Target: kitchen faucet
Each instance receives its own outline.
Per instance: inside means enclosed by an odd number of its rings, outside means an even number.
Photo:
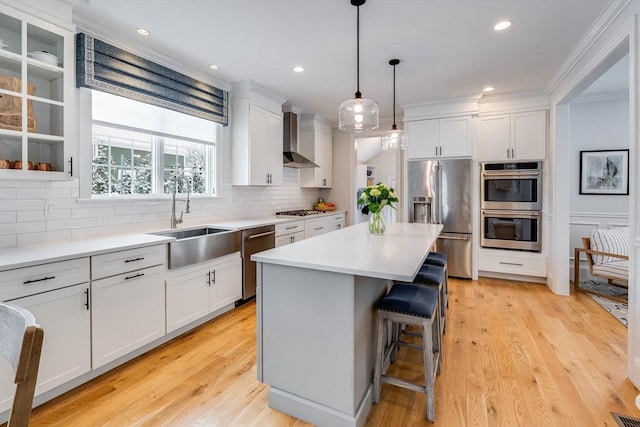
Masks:
[[[186,200],[182,199],[176,199],[177,187],[178,182],[178,178],[177,174],[174,174],[174,181],[172,191],[172,203],[170,225],[171,229],[176,229],[178,224],[183,223],[183,213],[190,213],[190,182],[188,178],[184,176],[184,170],[183,172],[183,177],[185,177],[187,182],[187,196]],[[176,200],[182,201],[186,201],[186,206],[185,211],[182,211],[179,218],[176,217]]]

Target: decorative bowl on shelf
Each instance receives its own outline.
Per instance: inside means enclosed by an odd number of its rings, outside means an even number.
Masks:
[[[45,51],[30,51],[32,52],[28,52],[28,56],[38,61],[40,61],[50,65],[57,66],[58,64],[58,57]]]

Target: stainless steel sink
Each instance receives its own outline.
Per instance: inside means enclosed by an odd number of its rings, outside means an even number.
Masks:
[[[160,232],[150,233],[151,234],[177,238],[175,241],[169,242],[168,261],[168,269],[178,268],[205,261],[236,252],[241,251],[241,232],[236,230],[231,230],[206,227],[201,228],[173,230]]]

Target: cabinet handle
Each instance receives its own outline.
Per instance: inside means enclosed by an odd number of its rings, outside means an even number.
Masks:
[[[134,262],[137,261],[143,260],[146,258],[142,257],[140,257],[138,258],[125,260],[124,263]]]
[[[438,153],[438,148],[436,145],[435,150],[435,154],[437,157]]]
[[[327,179],[323,179],[323,186],[326,186],[327,184],[326,185]]]
[[[507,149],[507,157],[509,160],[510,156],[510,149]]]
[[[55,279],[55,276],[49,276],[51,277],[46,277],[38,279],[24,281],[23,284],[28,284],[43,281]]]
[[[523,266],[523,264],[521,263],[517,263],[507,262],[499,261],[499,264],[508,265],[519,266]]]
[[[514,160],[515,158],[515,149],[513,148],[511,149],[512,157]]]
[[[321,230],[325,228],[323,225],[322,227],[319,227],[313,229],[316,231],[317,231]]]
[[[290,243],[293,243],[295,241],[295,237],[294,236],[290,236]]]
[[[128,280],[144,276],[144,273],[138,273],[138,274],[131,276],[125,277],[125,280]]]
[[[297,228],[297,226],[289,226],[291,227],[287,227],[284,229],[289,230]]]
[[[215,286],[216,282],[216,270],[213,270],[212,275],[212,282]]]
[[[73,176],[73,157],[70,157],[69,161],[68,161],[70,165],[70,168],[69,173],[72,178]]]
[[[442,155],[442,146],[440,146],[439,149],[439,154]]]
[[[207,282],[208,286],[211,286],[211,271],[208,271],[207,274],[208,277]]]
[[[84,293],[86,297],[85,303],[84,305],[88,311],[90,308],[90,302],[89,288],[87,288],[84,292]]]

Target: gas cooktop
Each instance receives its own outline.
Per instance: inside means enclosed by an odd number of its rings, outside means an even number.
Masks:
[[[301,209],[299,210],[286,211],[280,212],[276,212],[275,216],[305,216],[314,215],[322,213],[323,212],[312,210],[307,210]]]

